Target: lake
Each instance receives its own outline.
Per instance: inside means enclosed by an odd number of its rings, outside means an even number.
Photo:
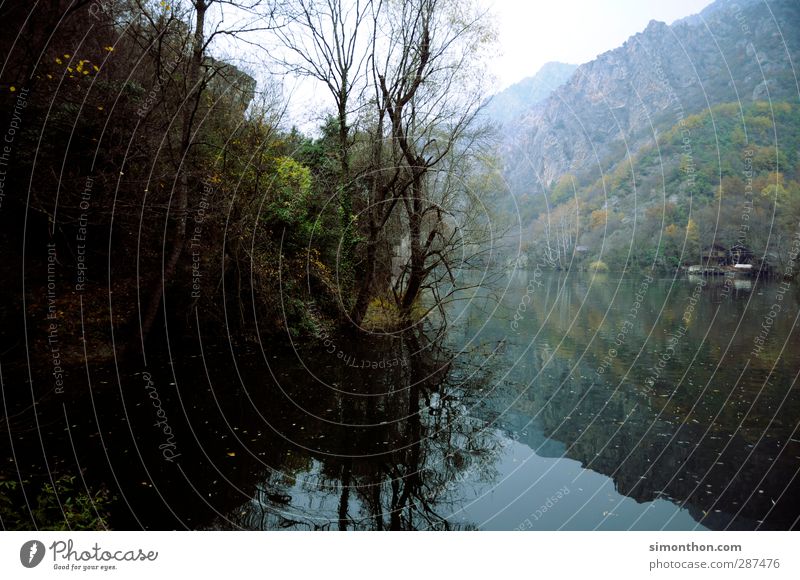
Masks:
[[[103,483],[113,492],[111,523],[116,529],[358,529],[604,530],[787,529],[797,527],[800,514],[800,459],[797,320],[800,302],[796,286],[748,279],[601,275],[518,271],[447,306],[447,331],[375,336],[368,340],[338,339],[320,331],[311,344],[265,338],[261,344],[239,344],[230,337],[180,337],[168,345],[148,346],[147,366],[120,360],[116,366],[70,369],[64,382],[81,395],[40,406],[37,416],[20,409],[4,456],[7,476],[19,467],[34,478],[53,473],[82,473],[87,486]]]

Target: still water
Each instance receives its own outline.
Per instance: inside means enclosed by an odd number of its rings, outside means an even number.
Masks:
[[[330,356],[298,354],[295,362],[303,368],[282,369],[276,399],[292,409],[295,421],[276,430],[286,441],[285,461],[269,466],[255,496],[216,523],[259,528],[665,529],[791,527],[799,513],[794,477],[800,464],[796,433],[800,412],[793,379],[800,367],[796,345],[797,294],[778,294],[780,286],[743,280],[536,276],[522,271],[492,292],[478,291],[471,300],[451,306],[449,330],[442,345],[386,341],[363,350],[329,343]],[[782,306],[778,317],[768,315],[776,301]]]
[[[473,510],[482,527],[513,529],[520,515],[541,504],[561,484],[571,493],[528,526],[538,529],[716,529],[787,528],[796,526],[800,508],[795,477],[800,466],[800,445],[797,429],[800,413],[796,380],[800,364],[797,333],[798,295],[796,288],[744,279],[698,278],[659,279],[605,276],[536,276],[523,272],[516,275],[491,318],[465,309],[462,343],[476,334],[483,344],[497,343],[495,381],[506,387],[488,406],[483,417],[493,419],[510,443],[493,503]],[[524,465],[528,456],[535,466]]]
[[[789,529],[799,525],[800,407],[796,380],[800,364],[797,330],[798,290],[771,281],[538,274],[522,271],[448,306],[448,328],[440,335],[377,336],[365,342],[331,339],[322,331],[314,344],[296,345],[290,340],[242,346],[222,337],[215,343],[189,338],[171,345],[174,365],[151,354],[148,368],[87,369],[70,380],[95,385],[89,398],[66,407],[45,424],[41,446],[33,433],[16,436],[15,451],[27,447],[24,470],[80,470],[114,491],[113,528],[268,529],[431,529],[534,530]]]

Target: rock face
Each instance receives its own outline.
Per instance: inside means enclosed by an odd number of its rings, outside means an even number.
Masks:
[[[795,0],[776,0],[769,3],[753,0],[718,0],[698,14],[669,25],[655,21],[620,46],[579,67],[568,80],[548,97],[510,121],[501,153],[506,167],[506,177],[514,193],[542,191],[565,173],[576,174],[604,169],[646,144],[654,142],[659,130],[680,122],[684,117],[723,102],[740,102],[745,105],[754,100],[796,100],[800,95],[791,62],[800,62],[800,3]]]
[[[578,67],[577,65],[557,62],[548,62],[534,76],[526,78],[491,97],[483,109],[483,113],[488,119],[504,128],[509,124],[531,108],[544,100],[567,81]]]

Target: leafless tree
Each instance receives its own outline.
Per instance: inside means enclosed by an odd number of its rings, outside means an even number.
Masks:
[[[475,142],[473,128],[485,90],[480,67],[480,52],[491,37],[491,29],[485,21],[485,15],[472,4],[445,0],[413,0],[388,7],[377,19],[374,64],[377,84],[388,125],[387,137],[398,154],[398,164],[404,168],[405,179],[397,189],[405,211],[409,256],[392,289],[403,316],[408,317],[429,276],[439,268],[447,270],[448,260],[443,250],[454,243],[456,232],[447,222],[462,196],[455,195],[453,170],[466,160]]]
[[[353,274],[352,256],[354,247],[353,217],[353,194],[354,184],[351,173],[352,119],[363,105],[363,97],[366,86],[366,65],[370,52],[368,23],[370,15],[381,7],[381,0],[295,0],[283,4],[277,15],[279,25],[274,29],[286,54],[275,56],[281,65],[292,74],[316,80],[327,88],[335,104],[339,170],[337,189],[342,235],[341,249],[339,262],[340,298],[343,315],[349,308],[347,302]]]

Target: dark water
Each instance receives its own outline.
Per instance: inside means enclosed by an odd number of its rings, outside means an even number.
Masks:
[[[82,473],[87,486],[105,485],[114,495],[110,525],[116,528],[269,529],[782,529],[797,527],[799,513],[800,407],[796,380],[800,364],[797,333],[798,297],[797,288],[747,280],[658,279],[518,272],[498,287],[476,291],[472,299],[450,304],[448,330],[438,340],[432,335],[376,336],[367,341],[321,339],[301,348],[287,339],[243,346],[219,336],[213,341],[187,337],[148,353],[148,366],[120,360],[117,367],[71,369],[65,383],[74,396],[12,411],[2,473],[5,478],[47,479],[49,473]]]

